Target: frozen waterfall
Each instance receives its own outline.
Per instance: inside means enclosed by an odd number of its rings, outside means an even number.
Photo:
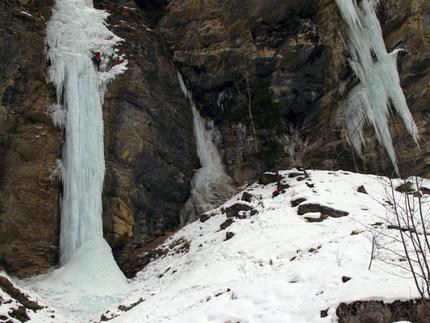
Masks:
[[[56,0],[51,18],[47,25],[46,48],[46,56],[50,63],[47,79],[55,85],[57,96],[57,104],[50,108],[54,123],[64,129],[65,137],[60,173],[63,183],[63,192],[61,209],[60,262],[62,267],[49,275],[41,284],[41,289],[48,289],[47,295],[79,311],[83,308],[94,310],[109,303],[107,298],[114,299],[115,295],[110,294],[111,290],[126,289],[126,279],[115,263],[109,246],[103,238],[102,219],[102,194],[105,172],[102,105],[107,83],[125,70],[127,62],[116,54],[115,45],[121,40],[106,28],[105,21],[108,13],[94,8],[91,0]],[[100,73],[93,64],[91,51],[101,51],[103,59]],[[110,68],[113,59],[121,62]],[[63,297],[55,297],[57,293]]]
[[[378,4],[379,0],[362,0],[359,6],[355,0],[336,0],[337,5],[348,27],[349,44],[348,49],[351,56],[350,65],[361,82],[349,94],[342,107],[345,118],[346,126],[351,142],[358,154],[362,155],[361,149],[364,144],[363,128],[366,120],[374,129],[378,140],[385,148],[394,166],[397,173],[399,173],[396,156],[388,126],[388,118],[391,104],[403,120],[408,131],[417,145],[419,140],[417,128],[410,112],[400,84],[396,61],[398,50],[388,53],[386,49],[380,25],[375,12],[375,8]]]
[[[191,196],[182,211],[181,220],[182,225],[194,220],[203,213],[219,206],[229,198],[236,193],[236,189],[232,186],[232,179],[225,173],[223,165],[217,149],[212,140],[214,127],[209,123],[205,124],[197,109],[191,94],[186,87],[180,73],[178,73],[178,77],[181,89],[185,96],[189,99],[192,111],[194,132],[196,140],[197,152],[201,166],[193,176],[192,183]]]
[[[47,25],[46,53],[51,65],[48,71],[48,80],[55,85],[57,96],[57,104],[52,109],[53,122],[65,129],[65,140],[61,168],[61,175],[64,187],[62,209],[60,243],[61,253],[61,264],[65,264],[81,245],[92,237],[102,237],[102,202],[101,197],[105,172],[105,163],[104,159],[102,103],[107,82],[125,69],[126,62],[120,64],[112,71],[106,71],[110,59],[114,54],[114,45],[121,40],[108,30],[103,22],[108,15],[103,11],[94,9],[91,1],[79,0],[57,0],[50,20]],[[102,67],[106,72],[98,73],[92,63],[90,50],[99,50],[104,58]]]

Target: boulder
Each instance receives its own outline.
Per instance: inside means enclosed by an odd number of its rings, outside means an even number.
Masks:
[[[247,204],[238,202],[226,208],[225,208],[224,212],[226,213],[227,218],[235,217],[239,217],[239,212],[242,211],[250,211],[254,208],[253,207]]]
[[[403,193],[410,193],[414,192],[413,184],[412,183],[408,181],[396,187],[395,188],[396,191]]]
[[[364,186],[365,185],[361,185],[361,186],[357,188],[357,192],[365,194],[368,194]]]
[[[223,222],[220,226],[220,230],[224,230],[230,226],[234,221],[232,218],[227,218],[225,222]]]
[[[305,217],[307,213],[320,213],[320,217],[309,217],[310,221],[312,222],[316,222],[317,219],[321,221],[328,218],[329,217],[337,218],[346,216],[350,213],[343,211],[337,210],[329,207],[318,204],[313,203],[309,203],[307,204],[300,204],[297,211],[298,215],[305,215]],[[312,219],[316,220],[312,221]]]
[[[241,200],[249,203],[251,202],[253,197],[252,194],[248,193],[249,192],[244,192],[242,195]]]
[[[304,198],[298,198],[296,199],[290,201],[292,202],[290,202],[292,207],[296,207],[297,206],[308,199]]]

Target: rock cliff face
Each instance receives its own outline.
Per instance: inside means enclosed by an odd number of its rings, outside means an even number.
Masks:
[[[94,3],[107,8],[111,14],[109,22],[113,26],[113,32],[124,39],[121,51],[126,53],[128,61],[128,71],[111,85],[104,104],[105,120],[105,154],[107,165],[107,175],[105,181],[104,206],[104,221],[105,235],[110,244],[119,263],[123,264],[133,250],[174,229],[180,224],[179,212],[189,196],[190,184],[194,169],[199,167],[193,132],[191,109],[180,88],[177,75],[178,71],[173,64],[161,38],[147,25],[148,21],[143,13],[135,9],[114,4]]]
[[[0,263],[8,272],[26,276],[41,272],[56,264],[58,257],[58,235],[59,213],[58,198],[60,190],[58,180],[51,177],[61,153],[61,145],[59,133],[54,127],[47,111],[51,98],[55,98],[55,92],[46,82],[46,64],[43,56],[45,23],[50,17],[53,0],[39,1],[2,1],[0,7],[0,162]]]
[[[285,123],[283,143],[288,152],[283,165],[287,167],[296,164],[319,168],[340,168],[373,173],[390,173],[392,168],[384,150],[380,148],[369,130],[369,140],[362,160],[356,157],[348,143],[342,120],[337,113],[339,102],[344,99],[357,80],[348,64],[348,53],[344,47],[347,41],[346,26],[334,1],[239,1],[229,2],[212,0],[201,2],[172,0],[167,7],[167,13],[156,26],[173,55],[173,60],[183,74],[200,105],[203,113],[215,119],[219,126],[224,141],[220,147],[229,171],[237,181],[255,175],[255,165],[252,161],[252,153],[247,146],[252,134],[246,105],[240,97],[250,89],[253,93],[261,80],[274,91],[273,100],[282,104]],[[410,108],[419,127],[423,145],[425,146],[427,121],[425,103],[429,101],[428,83],[429,71],[428,53],[429,5],[423,1],[410,2],[386,1],[379,6],[378,13],[383,29],[388,51],[401,47],[405,49],[399,58],[399,68],[401,79]],[[394,115],[391,124],[394,141],[399,153],[399,161],[405,174],[420,172],[425,175],[429,149],[424,147],[420,154]]]
[[[358,81],[348,64],[346,27],[334,1],[225,0],[135,0],[95,0],[94,5],[111,13],[108,22],[114,33],[125,39],[120,50],[129,59],[128,71],[110,85],[104,104],[106,173],[104,197],[104,232],[119,263],[130,268],[129,257],[132,252],[179,226],[179,212],[188,197],[193,169],[199,167],[194,140],[190,106],[178,87],[177,72],[181,73],[202,115],[214,120],[217,131],[216,141],[228,173],[238,184],[258,178],[254,139],[249,106],[269,121],[266,111],[258,111],[258,93],[266,93],[265,103],[277,108],[282,129],[275,134],[286,152],[279,164],[284,167],[299,165],[312,168],[343,169],[364,172],[390,174],[392,167],[385,151],[379,146],[370,129],[363,160],[358,158],[349,144],[343,121],[337,112],[339,104]],[[54,0],[8,0],[0,4],[0,80],[0,265],[13,275],[26,276],[43,271],[56,264],[58,256],[59,208],[58,203],[61,185],[52,175],[57,159],[61,157],[61,134],[53,125],[46,111],[56,95],[45,79],[47,65],[43,57],[43,38]],[[419,128],[421,149],[417,149],[395,113],[389,121],[402,173],[429,176],[430,62],[430,4],[424,0],[389,0],[380,3],[378,13],[388,51],[401,47],[405,49],[398,57],[398,69],[409,107]],[[264,146],[274,129],[257,123],[258,146]],[[262,171],[271,168],[267,160],[261,163]]]

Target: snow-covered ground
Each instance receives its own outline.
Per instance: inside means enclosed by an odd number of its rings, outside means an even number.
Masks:
[[[153,261],[128,282],[127,294],[122,290],[113,291],[111,296],[121,295],[122,299],[109,299],[111,305],[98,311],[77,309],[70,299],[60,293],[66,289],[73,290],[73,281],[58,282],[58,292],[53,288],[44,288],[40,277],[26,280],[13,279],[15,285],[47,308],[34,312],[28,311],[32,323],[59,322],[99,322],[102,314],[113,323],[165,322],[188,323],[192,322],[293,323],[337,322],[336,309],[340,303],[358,300],[381,300],[389,302],[399,299],[409,299],[417,296],[413,281],[407,271],[397,265],[405,263],[391,251],[401,248],[391,238],[399,232],[387,229],[390,215],[387,211],[386,178],[340,171],[335,172],[310,170],[308,179],[289,178],[287,174],[298,171],[283,171],[284,181],[290,187],[273,198],[274,184],[263,186],[254,184],[245,189],[253,196],[250,203],[244,202],[259,211],[252,216],[247,212],[241,212],[231,225],[222,231],[220,227],[226,220],[225,209],[241,200],[242,191],[221,207],[208,213],[211,217],[205,222],[197,221],[186,226],[170,237],[160,248],[166,250],[167,254]],[[316,203],[350,214],[339,218],[329,218],[321,222],[312,222],[305,219],[319,217],[318,213],[298,215],[298,206],[292,207],[290,202],[299,198],[307,199],[301,204]],[[4,299],[0,306],[0,317],[8,312],[16,303],[6,301],[11,298],[0,290],[0,297]],[[374,259],[369,270],[373,237],[387,248],[380,248],[374,252]],[[356,191],[363,184],[368,194]],[[430,181],[424,180],[422,186],[430,187]],[[226,239],[227,232],[235,233],[230,239]],[[321,317],[321,311],[327,311],[327,317]],[[346,283],[344,277],[352,278]]]

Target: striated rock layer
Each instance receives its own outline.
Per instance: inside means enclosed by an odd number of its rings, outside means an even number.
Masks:
[[[227,2],[219,0],[200,2],[171,0],[166,9],[166,14],[157,25],[157,30],[165,38],[167,46],[173,54],[173,60],[181,71],[203,112],[216,120],[221,130],[223,141],[221,147],[229,172],[238,180],[254,176],[256,167],[249,148],[252,134],[246,106],[240,97],[250,88],[252,93],[263,79],[273,91],[273,100],[282,104],[285,124],[284,138],[280,138],[288,153],[283,161],[284,167],[299,164],[316,168],[341,168],[364,172],[392,174],[392,167],[385,153],[372,136],[372,130],[368,130],[369,139],[364,151],[364,160],[360,160],[349,145],[342,118],[337,112],[339,104],[358,81],[348,63],[346,26],[334,1],[235,1]],[[383,1],[378,8],[378,15],[382,25],[388,51],[401,47],[405,49],[399,58],[399,70],[408,103],[420,130],[423,148],[420,153],[396,116],[392,118],[390,126],[398,153],[402,174],[419,173],[423,175],[427,174],[428,149],[424,147],[427,140],[426,126],[428,121],[426,106],[429,101],[429,4],[425,1]]]
[[[225,0],[135,0],[96,0],[94,5],[111,13],[108,23],[113,32],[124,39],[120,50],[129,60],[128,71],[109,86],[104,106],[106,174],[103,199],[105,236],[112,247],[117,260],[123,267],[132,268],[131,253],[179,226],[179,213],[189,195],[193,170],[199,167],[192,126],[191,110],[179,87],[177,73],[181,73],[202,115],[214,121],[216,142],[229,175],[239,184],[258,179],[253,130],[249,115],[249,101],[256,116],[265,121],[255,125],[260,147],[264,147],[276,127],[276,140],[281,143],[285,152],[277,165],[266,159],[259,164],[263,171],[299,165],[322,169],[342,169],[369,173],[392,174],[391,162],[369,127],[363,161],[353,152],[338,107],[358,81],[348,63],[346,26],[334,1]],[[53,0],[7,0],[0,4],[0,210],[0,265],[9,272],[22,277],[41,272],[56,264],[58,259],[59,205],[60,184],[53,174],[57,159],[61,157],[61,133],[53,126],[47,111],[55,94],[45,77],[47,64],[43,57],[43,39]],[[421,151],[416,147],[397,116],[393,114],[390,123],[402,175],[416,174],[429,177],[430,61],[430,4],[424,0],[388,0],[380,3],[378,11],[388,51],[405,48],[398,58],[400,78],[408,104],[419,130]],[[279,114],[270,114],[272,106]]]
[[[112,15],[108,21],[113,28],[113,32],[124,39],[120,52],[125,53],[128,60],[128,70],[111,85],[105,99],[104,109],[105,119],[105,145],[106,171],[104,200],[104,226],[105,236],[112,247],[116,258],[122,265],[134,249],[141,247],[158,237],[179,226],[180,222],[179,213],[189,196],[190,184],[194,169],[199,167],[193,131],[191,109],[180,88],[177,77],[177,70],[171,61],[170,54],[165,48],[162,40],[148,25],[148,21],[140,10],[111,3],[106,7]]]
[[[40,273],[55,265],[58,259],[59,209],[59,181],[52,175],[61,152],[60,132],[54,127],[51,119],[47,112],[47,108],[55,99],[55,91],[51,86],[46,84],[46,65],[43,55],[46,21],[50,18],[53,1],[48,0],[38,1],[1,1],[0,6],[0,159],[0,266],[10,273],[25,276]]]

